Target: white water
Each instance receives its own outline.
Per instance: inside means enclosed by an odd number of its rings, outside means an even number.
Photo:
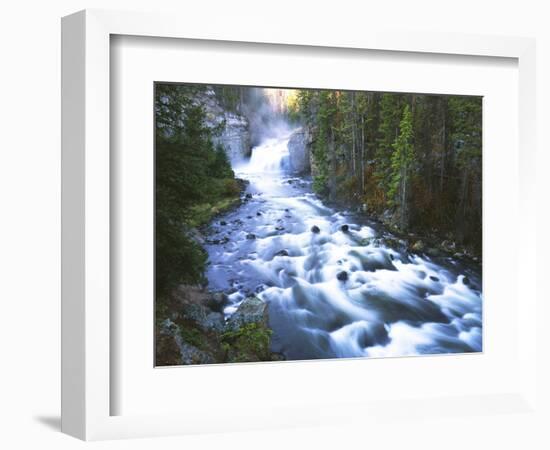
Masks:
[[[241,173],[252,174],[268,174],[279,173],[288,168],[288,161],[289,157],[288,144],[289,136],[285,136],[280,138],[268,138],[259,146],[253,149],[249,162],[239,168]]]
[[[214,224],[208,248],[210,264],[207,274],[211,289],[228,293],[231,304],[225,309],[227,315],[232,314],[247,295],[255,294],[269,303],[270,326],[273,330],[272,350],[285,354],[287,359],[301,359],[367,356],[398,356],[437,353],[482,351],[482,300],[480,275],[477,269],[448,258],[431,259],[426,257],[392,249],[385,245],[386,232],[372,224],[362,224],[352,215],[326,207],[311,191],[310,182],[289,176],[286,172],[288,161],[288,136],[269,140],[253,149],[249,163],[236,169],[238,176],[250,180],[247,192],[253,196],[236,210],[218,219]],[[347,280],[339,280],[336,275],[345,271],[348,276]],[[339,229],[345,224],[349,226],[348,233]],[[319,233],[311,232],[313,225],[320,229]]]

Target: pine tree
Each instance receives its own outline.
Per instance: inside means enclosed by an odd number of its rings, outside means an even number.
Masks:
[[[393,152],[393,145],[398,135],[403,103],[402,95],[398,94],[386,94],[381,95],[380,106],[380,123],[378,132],[379,134],[377,141],[376,161],[375,174],[383,191],[387,192],[390,187],[392,177],[391,156]]]
[[[224,196],[228,180],[233,181],[234,175],[224,149],[219,146],[215,149],[212,139],[216,131],[206,126],[204,109],[196,100],[207,89],[202,86],[187,85],[157,84],[155,90],[155,122],[156,126],[155,147],[155,207],[156,285],[157,295],[163,296],[179,283],[202,283],[206,259],[203,249],[188,236],[189,224],[195,220],[193,207],[199,204],[214,201]]]
[[[391,180],[388,193],[388,197],[393,204],[399,208],[400,214],[400,225],[402,229],[406,229],[408,225],[408,202],[409,186],[414,158],[414,149],[412,141],[413,137],[412,118],[412,114],[408,103],[404,108],[401,122],[399,128],[399,134],[395,141],[392,145],[393,151],[391,158]]]

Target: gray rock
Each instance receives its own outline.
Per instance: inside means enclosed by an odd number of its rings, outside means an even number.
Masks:
[[[222,292],[216,292],[211,295],[207,301],[206,305],[212,310],[216,312],[223,312],[223,308],[224,306],[227,302],[227,295]]]
[[[233,331],[238,329],[244,325],[251,323],[258,323],[267,326],[268,318],[268,305],[258,297],[247,297],[240,305],[235,313],[231,316],[226,325],[226,329],[229,331]]]
[[[189,303],[185,304],[182,304],[183,317],[196,323],[203,331],[221,331],[224,326],[224,319],[221,313],[212,311],[205,306],[195,303]]]
[[[166,319],[160,323],[159,331],[162,335],[173,336],[177,333],[178,327],[173,321],[169,319]]]
[[[210,364],[215,363],[214,357],[208,353],[201,350],[185,342],[180,338],[176,336],[176,342],[180,350],[182,364]]]
[[[229,158],[232,163],[240,161],[249,156],[251,148],[250,141],[249,123],[245,117],[236,115],[231,113],[225,113],[225,127],[220,137],[214,139],[215,143],[219,143],[223,145]]]
[[[200,231],[195,228],[190,228],[192,229],[187,230],[187,235],[191,240],[200,245],[204,245],[206,241],[204,237],[200,232]]]
[[[196,96],[195,103],[201,105],[205,112],[205,125],[211,129],[223,127],[220,134],[214,137],[213,142],[215,145],[220,144],[224,147],[228,157],[232,163],[240,161],[250,155],[251,146],[250,139],[249,121],[244,116],[226,111],[220,104],[216,96],[214,91],[210,89],[200,93]]]
[[[308,137],[304,129],[300,128],[291,134],[288,144],[290,170],[297,174],[304,174],[310,172],[310,158],[308,146]]]

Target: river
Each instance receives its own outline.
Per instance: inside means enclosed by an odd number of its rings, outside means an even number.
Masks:
[[[282,133],[254,148],[249,161],[235,169],[236,175],[249,181],[245,200],[239,208],[216,218],[209,228],[207,251],[209,256],[207,275],[210,290],[227,292],[229,302],[223,313],[229,317],[247,295],[255,295],[269,303],[269,324],[273,331],[272,350],[282,354],[289,360],[343,357],[372,357],[471,352],[482,351],[482,301],[480,268],[450,257],[432,258],[387,246],[388,230],[348,211],[339,211],[327,206],[313,193],[310,179],[293,177],[288,171],[288,133]]]

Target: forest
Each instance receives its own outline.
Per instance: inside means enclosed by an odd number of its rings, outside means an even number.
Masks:
[[[481,255],[482,187],[482,98],[475,97],[340,91],[298,90],[289,107],[289,116],[297,123],[308,128],[311,138],[312,171],[315,191],[330,201],[361,206],[365,212],[378,216],[389,215],[394,226],[403,231],[413,231],[422,234],[433,233],[443,239],[447,238],[470,248],[473,253]]]
[[[181,283],[195,284],[204,282],[204,272],[207,256],[200,244],[193,236],[195,227],[204,224],[216,213],[234,203],[238,198],[241,188],[235,177],[223,146],[215,144],[213,140],[223,126],[215,128],[206,126],[205,110],[194,100],[205,88],[201,86],[157,84],[155,90],[155,214],[156,292],[157,298],[164,298],[169,291]]]
[[[480,97],[188,84],[155,83],[155,365],[204,364],[470,352],[482,351],[481,253],[482,249],[482,101]]]

